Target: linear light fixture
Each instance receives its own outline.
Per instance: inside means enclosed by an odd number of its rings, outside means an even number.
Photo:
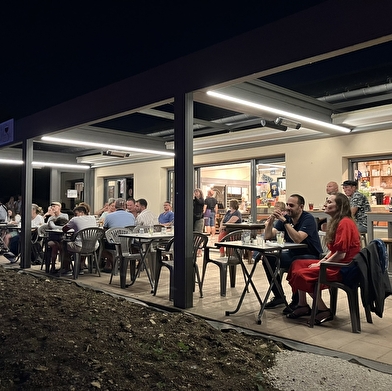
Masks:
[[[90,165],[70,164],[63,163],[45,162],[33,161],[32,164],[33,166],[42,168],[43,167],[67,168],[86,170],[90,169]],[[0,159],[0,163],[2,164],[19,165],[23,165],[23,160],[7,159]]]
[[[132,155],[128,152],[117,151],[111,150],[104,150],[106,151],[102,151],[102,155],[105,156],[110,156],[124,158],[129,157]]]
[[[237,103],[258,109],[275,115],[278,117],[282,117],[291,119],[300,123],[304,122],[310,123],[319,127],[323,127],[324,128],[342,132],[349,133],[351,130],[345,127],[340,126],[318,120],[289,112],[283,110],[275,109],[271,107],[234,97],[224,94],[213,91],[207,91],[207,95],[209,95],[221,99],[232,102]]]
[[[65,139],[47,136],[40,138],[44,141],[48,141],[53,142],[57,144],[68,145],[82,146],[93,147],[98,149],[109,150],[126,151],[143,153],[160,155],[171,156],[175,156],[174,152],[139,148],[134,147],[130,147],[115,145],[100,143],[89,142],[80,140]]]

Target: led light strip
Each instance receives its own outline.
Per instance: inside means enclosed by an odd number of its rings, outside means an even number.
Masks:
[[[32,164],[33,166],[44,167],[67,168],[86,170],[90,169],[90,166],[86,165],[70,164],[66,164],[50,162],[45,162],[33,161]],[[0,163],[4,164],[19,165],[23,165],[23,160],[7,159],[0,159]]]
[[[126,151],[145,153],[152,154],[170,156],[175,156],[174,152],[154,150],[148,149],[129,147],[124,146],[114,145],[99,143],[90,142],[79,140],[65,139],[47,136],[45,136],[40,139],[46,141],[48,141],[64,145],[70,145],[83,146],[94,147],[100,149]]]
[[[329,129],[346,133],[349,133],[351,130],[345,127],[340,126],[321,121],[289,112],[272,108],[267,106],[248,101],[213,91],[207,91],[207,95],[208,95],[228,101],[241,104],[274,114],[277,116],[286,117],[293,119],[300,122],[306,122],[322,127]]]

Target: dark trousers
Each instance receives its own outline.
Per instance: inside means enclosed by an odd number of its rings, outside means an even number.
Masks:
[[[319,258],[312,255],[294,255],[289,251],[282,251],[280,259],[280,268],[288,270],[294,260],[299,259],[317,259]],[[267,276],[269,282],[271,283],[272,279],[272,276],[267,267],[265,261],[269,263],[273,272],[276,268],[276,259],[274,256],[270,256],[266,255],[266,259],[262,263]],[[278,288],[275,283],[272,289],[275,298],[282,298]],[[297,304],[299,300],[298,292],[292,294],[292,302]],[[281,278],[279,273],[276,279],[281,288]]]

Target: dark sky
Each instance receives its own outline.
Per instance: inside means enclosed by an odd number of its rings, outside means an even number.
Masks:
[[[316,4],[324,0],[271,0],[235,2],[209,1],[164,1],[160,1],[62,2],[58,1],[20,2],[9,1],[1,6],[1,25],[0,44],[1,50],[0,73],[0,122],[13,118],[17,119],[161,64],[232,37]]]

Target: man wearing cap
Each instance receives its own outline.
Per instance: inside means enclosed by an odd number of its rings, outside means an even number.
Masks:
[[[68,221],[70,217],[66,214],[61,212],[61,203],[56,201],[51,203],[47,212],[44,217],[47,218],[47,225],[49,229],[61,229]],[[58,253],[61,252],[61,248],[60,244],[58,240],[58,236],[53,235],[49,237],[48,245],[51,250],[51,273],[56,272],[55,266]]]
[[[65,213],[61,213],[61,204],[62,203],[54,201],[56,202],[51,202],[50,207],[49,205],[48,211],[44,216],[45,220],[47,217],[47,224],[51,221],[55,220],[60,217],[66,219],[68,222],[69,216]],[[49,228],[55,228],[53,226]]]
[[[104,226],[105,229],[121,227],[134,226],[135,224],[135,219],[132,213],[128,213],[126,210],[126,201],[122,198],[120,198],[115,201],[115,211],[109,214],[105,217]]]
[[[351,212],[353,217],[357,224],[360,233],[367,233],[367,217],[366,213],[371,211],[370,205],[366,196],[361,193],[357,190],[357,182],[352,180],[345,180],[342,185],[344,192],[350,201]]]

